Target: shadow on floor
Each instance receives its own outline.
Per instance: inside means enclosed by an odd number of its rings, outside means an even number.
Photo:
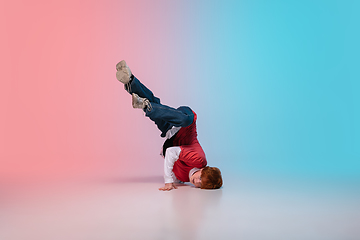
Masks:
[[[107,182],[112,183],[164,183],[164,179],[163,176],[137,176],[135,177],[118,177],[104,180]]]

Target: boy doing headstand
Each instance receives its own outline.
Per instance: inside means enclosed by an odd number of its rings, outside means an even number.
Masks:
[[[132,95],[132,103],[133,107],[143,109],[145,116],[151,119],[157,126],[161,133],[161,137],[167,138],[163,145],[162,155],[165,159],[164,164],[164,174],[165,186],[158,189],[165,191],[177,188],[175,183],[182,182],[190,182],[196,187],[204,189],[219,189],[222,185],[222,177],[219,168],[206,166],[207,162],[205,154],[197,138],[196,124],[197,114],[186,106],[182,106],[177,109],[161,104],[159,98],[154,96],[154,94],[134,76],[124,60],[123,60],[116,65],[116,75],[117,79],[124,84],[125,90]]]

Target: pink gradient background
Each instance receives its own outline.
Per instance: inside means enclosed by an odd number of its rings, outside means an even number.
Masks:
[[[123,86],[115,78],[115,66],[118,61],[126,59],[133,72],[169,105],[187,104],[177,93],[171,94],[167,89],[175,84],[167,81],[165,76],[179,82],[187,73],[179,73],[182,61],[186,59],[191,50],[189,25],[192,21],[191,17],[184,17],[180,15],[186,4],[179,1],[114,1],[72,1],[4,1],[0,11],[1,47],[0,124],[0,180],[4,182],[18,181],[25,182],[34,180],[77,179],[100,177],[118,177],[140,175],[162,175],[163,160],[156,154],[160,149],[162,141],[155,125],[143,116],[143,112],[132,109],[130,96],[123,90]],[[187,46],[179,50],[178,45]]]

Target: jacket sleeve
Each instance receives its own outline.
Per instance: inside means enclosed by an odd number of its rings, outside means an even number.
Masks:
[[[174,177],[173,168],[175,161],[177,161],[181,152],[181,148],[176,146],[177,147],[170,147],[166,149],[164,165],[164,177],[165,183],[173,183],[174,181]]]

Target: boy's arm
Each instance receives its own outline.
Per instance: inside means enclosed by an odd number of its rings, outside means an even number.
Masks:
[[[177,146],[175,147],[170,147],[166,149],[164,165],[164,175],[165,185],[163,188],[159,188],[159,190],[167,191],[176,188],[174,181],[174,174],[172,170],[173,168],[173,166],[176,160],[178,160],[181,150],[181,148]]]

